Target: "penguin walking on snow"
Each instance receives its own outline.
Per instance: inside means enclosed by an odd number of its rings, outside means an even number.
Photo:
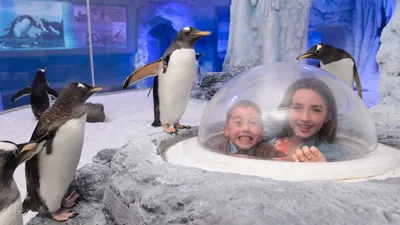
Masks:
[[[28,160],[44,147],[46,142],[46,134],[35,142],[31,142],[20,144],[16,144],[10,141],[0,141],[0,178],[1,182],[0,187],[0,223],[10,225],[23,225],[23,218],[21,213],[22,207],[22,203],[20,193],[13,177],[14,172],[19,165]]]
[[[333,47],[333,46],[325,44],[318,44],[310,48],[308,52],[297,57],[297,61],[298,60],[306,58],[311,58],[316,59],[320,61],[319,67],[325,70],[334,75],[343,81],[353,90],[354,88],[354,81],[356,82],[356,86],[358,94],[362,100],[362,90],[360,78],[357,70],[355,61],[349,53],[342,49]]]
[[[94,93],[102,90],[102,87],[93,87],[83,83],[70,83],[70,84],[63,89],[53,105],[43,113],[32,135],[31,140],[36,139],[44,134],[48,134],[46,148],[26,162],[25,170],[26,178],[27,197],[24,199],[22,213],[24,214],[31,210],[37,212],[47,212],[52,219],[59,221],[66,221],[78,215],[79,214],[71,211],[65,211],[60,208],[70,208],[74,206],[79,194],[74,190],[68,197],[64,197],[74,177],[81,155],[82,148],[84,140],[84,135],[87,113],[85,110],[85,102]]]
[[[158,86],[158,82],[157,75],[154,79],[153,86],[154,87],[150,89],[147,96],[148,97],[152,89],[153,89],[153,102],[154,120],[151,126],[156,127],[162,126],[161,125],[160,118],[159,105]],[[201,83],[201,72],[198,59],[205,54],[201,53],[196,53],[196,59],[198,64],[197,75],[197,81],[198,79],[197,85],[200,85]]]
[[[149,76],[156,76],[153,94],[155,121],[157,121],[157,113],[159,113],[160,122],[163,126],[163,130],[168,133],[177,133],[179,129],[190,129],[190,125],[183,125],[178,122],[183,114],[187,106],[193,84],[196,80],[198,71],[198,63],[196,59],[196,53],[194,49],[194,45],[199,38],[212,34],[208,31],[200,31],[193,27],[185,27],[179,31],[173,42],[159,60],[154,61],[139,68],[129,75],[124,82],[123,89],[127,88],[136,81],[143,79]],[[160,108],[157,110],[157,105]]]
[[[46,78],[46,73],[45,75],[46,68],[42,68],[37,70],[33,81],[31,85],[24,88],[20,90],[12,97],[11,101],[14,102],[18,99],[22,97],[30,94],[31,106],[32,111],[36,119],[39,120],[40,117],[49,106],[50,104],[49,98],[49,94],[56,98],[57,98],[58,94],[55,90],[50,87]]]

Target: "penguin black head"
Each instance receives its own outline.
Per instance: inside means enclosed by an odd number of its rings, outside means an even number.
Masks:
[[[325,64],[330,61],[335,61],[340,59],[332,59],[338,56],[338,52],[336,48],[330,45],[326,44],[318,44],[311,47],[308,52],[297,57],[297,60],[308,58],[316,59],[320,61]]]
[[[0,177],[3,178],[12,177],[15,170],[20,164],[30,159],[44,147],[46,142],[47,134],[35,142],[31,142],[20,144],[16,144],[10,141],[0,141]]]
[[[182,28],[178,33],[175,39],[176,44],[177,42],[178,47],[193,47],[196,42],[197,41],[202,37],[210,35],[212,33],[209,31],[201,31],[193,27],[189,26]]]
[[[42,81],[46,80],[46,70],[47,68],[45,67],[43,68],[41,68],[36,71],[36,76],[35,74],[34,82],[37,81]]]
[[[60,102],[79,103],[85,103],[87,99],[97,92],[103,90],[103,87],[98,86],[98,87],[89,85],[81,82],[74,82],[69,84],[61,91],[61,92],[56,101]]]

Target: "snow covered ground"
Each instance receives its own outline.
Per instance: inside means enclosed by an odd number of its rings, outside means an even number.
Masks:
[[[150,125],[153,120],[153,106],[151,94],[147,99],[148,88],[145,90],[140,90],[121,92],[117,94],[99,95],[91,97],[87,102],[100,103],[104,105],[106,117],[106,122],[102,123],[86,123],[85,138],[82,155],[79,165],[80,168],[87,163],[92,162],[92,157],[99,151],[106,148],[119,148],[128,141],[146,135],[162,131],[161,127],[155,128]],[[28,142],[37,123],[31,111],[30,107],[0,115],[0,140],[9,140],[17,143]],[[204,101],[191,99],[182,120],[182,124],[186,124],[198,126],[207,102]],[[23,200],[26,194],[25,186],[24,163],[15,172],[14,177],[21,193]],[[24,218],[25,223],[31,219],[36,213],[29,212]]]

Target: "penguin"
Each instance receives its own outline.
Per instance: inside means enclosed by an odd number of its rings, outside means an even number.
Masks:
[[[22,213],[25,214],[30,210],[36,212],[47,213],[47,215],[57,221],[66,221],[78,215],[72,211],[64,211],[61,207],[66,208],[70,208],[74,206],[79,195],[75,189],[68,197],[64,197],[74,177],[81,155],[84,138],[85,126],[87,114],[85,107],[85,102],[90,96],[99,91],[103,90],[103,87],[90,86],[83,83],[74,82],[66,86],[61,92],[59,96],[54,103],[43,114],[38,122],[30,140],[36,139],[44,134],[48,134],[46,148],[34,156],[27,162],[25,167],[27,195],[22,205]]]
[[[151,126],[156,127],[157,127],[161,126],[159,110],[159,106],[158,87],[158,81],[157,76],[156,76],[153,83],[153,87],[151,88],[150,89],[147,96],[148,97],[152,89],[153,89],[153,102],[154,120]],[[199,58],[205,54],[202,53],[196,53],[196,59],[198,63],[197,77],[198,83],[197,81],[197,85],[200,85],[201,83],[201,72],[198,60],[199,60]],[[154,86],[154,90],[153,88]]]
[[[173,42],[164,53],[161,58],[137,69],[128,76],[124,82],[123,89],[127,88],[132,84],[139,80],[143,79],[149,76],[155,76],[153,89],[154,113],[155,120],[152,125],[156,126],[158,116],[164,131],[170,134],[177,133],[179,129],[190,129],[192,126],[179,124],[179,121],[183,114],[189,101],[190,93],[193,84],[196,80],[198,69],[198,63],[196,59],[196,53],[194,49],[194,45],[200,38],[212,34],[208,31],[202,31],[190,26],[181,29],[176,36]]]
[[[333,47],[333,46],[326,44],[317,44],[310,48],[308,52],[301,55],[297,57],[297,61],[298,60],[306,58],[311,58],[319,60],[320,62],[318,67],[325,70],[334,75],[343,81],[353,90],[354,88],[354,81],[356,82],[356,86],[359,97],[362,99],[362,90],[360,78],[357,70],[355,61],[349,53],[342,49]]]
[[[200,85],[202,81],[201,74],[200,65],[199,58],[205,54],[201,53],[196,53],[197,67],[198,68],[197,71],[197,85]]]
[[[1,182],[0,187],[0,223],[10,225],[23,225],[23,218],[21,213],[22,203],[20,193],[13,177],[15,170],[19,165],[28,160],[38,152],[45,146],[47,135],[44,135],[36,141],[20,144],[9,141],[0,141],[0,178]]]
[[[45,75],[46,67],[37,70],[33,81],[31,85],[24,88],[20,90],[12,97],[11,101],[14,102],[22,97],[30,94],[31,106],[32,111],[36,119],[39,120],[39,119],[46,109],[47,110],[50,104],[49,98],[49,94],[56,98],[57,98],[58,94],[55,90],[50,87],[46,78],[46,73]]]

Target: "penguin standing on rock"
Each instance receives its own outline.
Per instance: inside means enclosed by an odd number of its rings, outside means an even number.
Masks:
[[[353,90],[354,88],[354,81],[356,82],[356,86],[358,94],[362,100],[362,89],[359,75],[357,70],[355,61],[349,53],[342,49],[333,47],[333,46],[325,44],[317,44],[310,48],[308,52],[297,57],[297,61],[298,60],[306,58],[311,58],[316,59],[320,61],[319,67],[325,70],[334,75],[343,81]]]
[[[93,87],[83,83],[79,83],[75,82],[70,84],[63,89],[53,105],[42,115],[32,135],[31,140],[36,139],[44,134],[48,134],[46,148],[26,162],[25,170],[26,178],[27,196],[24,201],[22,213],[24,214],[31,210],[37,212],[47,212],[52,219],[59,221],[66,221],[78,215],[72,211],[65,211],[60,208],[70,208],[74,206],[79,194],[74,190],[68,197],[64,197],[74,177],[81,155],[84,139],[84,135],[87,113],[85,109],[85,103],[88,98],[95,93],[102,90],[102,87]]]
[[[16,144],[10,141],[0,141],[0,178],[1,182],[0,187],[0,224],[15,225],[23,225],[23,218],[21,213],[22,207],[22,203],[20,193],[13,177],[14,172],[19,165],[28,160],[44,147],[46,142],[46,134],[35,142],[31,142],[20,144]]]
[[[55,90],[50,87],[46,78],[46,73],[45,75],[46,68],[42,68],[37,70],[33,81],[31,85],[24,88],[19,91],[12,97],[11,101],[14,102],[18,99],[22,97],[30,94],[31,106],[32,111],[36,119],[39,120],[40,117],[49,106],[50,104],[49,98],[49,94],[56,98],[57,98],[58,94]]]
[[[200,31],[193,27],[188,26],[180,30],[172,43],[160,59],[145,65],[139,68],[129,75],[124,82],[123,89],[127,88],[136,81],[143,79],[149,76],[156,76],[153,94],[155,121],[157,123],[157,108],[159,99],[159,109],[158,109],[161,125],[163,125],[163,130],[168,133],[177,133],[179,129],[190,129],[190,125],[183,125],[179,123],[188,103],[193,83],[196,81],[198,70],[198,63],[196,59],[196,53],[194,49],[194,45],[199,38],[212,34],[208,31]]]
[[[150,126],[157,127],[161,126],[160,118],[159,105],[158,86],[158,81],[157,76],[156,76],[153,83],[153,88],[154,86],[153,93],[153,102],[154,120],[152,124]],[[197,81],[198,79],[197,85],[200,85],[201,83],[201,72],[199,62],[199,58],[205,54],[201,53],[196,53],[196,59],[198,64],[197,75]],[[148,97],[152,89],[151,87],[147,96]]]

